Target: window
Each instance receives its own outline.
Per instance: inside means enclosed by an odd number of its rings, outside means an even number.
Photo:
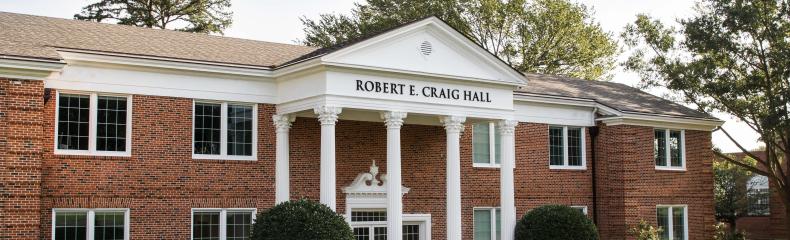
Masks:
[[[255,105],[247,104],[205,102],[194,102],[193,131],[193,158],[200,159],[221,159],[252,160],[256,160],[257,124],[256,114],[257,108]]]
[[[73,240],[77,239],[82,240],[125,240],[129,239],[129,213],[128,209],[53,209],[53,240]]]
[[[676,206],[657,206],[657,218],[658,226],[665,230],[660,235],[661,240],[684,240],[688,239],[687,218],[686,219],[687,211],[687,207],[675,205]]]
[[[580,127],[556,126],[549,126],[549,153],[550,169],[586,169],[584,128]]]
[[[474,225],[474,240],[497,240],[501,239],[501,214],[499,208],[475,208],[473,217]]]
[[[354,239],[359,240],[387,240],[387,218],[386,209],[359,209],[351,211],[350,221],[350,225],[353,229]],[[415,216],[404,214],[402,232],[403,240],[423,240],[430,239],[427,226],[430,220],[430,216]]]
[[[62,93],[58,92],[57,97],[55,154],[73,154],[119,156],[130,156],[131,141],[129,136],[131,135],[131,96],[116,96],[108,94],[86,93]]]
[[[585,215],[589,214],[588,213],[587,206],[569,206],[572,208],[578,210]]]
[[[654,141],[654,154],[656,169],[671,170],[685,170],[685,157],[684,134],[684,130],[655,129],[654,134],[655,134]]]
[[[193,209],[192,218],[192,240],[246,240],[250,238],[256,210],[254,209]]]
[[[477,123],[473,124],[473,165],[476,167],[497,167],[500,163],[501,154],[500,143],[501,139],[498,130],[494,123],[487,122],[483,123]]]
[[[770,215],[770,195],[769,181],[766,176],[759,175],[755,175],[747,182],[747,186],[748,214],[752,216],[765,216]]]

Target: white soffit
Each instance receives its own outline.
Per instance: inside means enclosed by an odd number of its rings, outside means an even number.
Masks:
[[[525,77],[477,45],[437,18],[431,17],[390,31],[372,38],[351,45],[322,57],[321,60],[324,64],[357,68],[409,73],[412,74],[441,76],[490,83],[517,86],[525,85],[527,81]]]

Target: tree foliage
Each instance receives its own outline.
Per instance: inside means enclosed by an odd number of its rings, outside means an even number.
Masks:
[[[749,191],[752,187],[750,185],[753,174],[749,171],[745,169],[727,161],[718,161],[713,163],[714,179],[714,193],[716,217],[719,221],[729,223],[734,229],[737,218],[747,215],[749,206]],[[754,165],[753,161],[748,164]]]
[[[303,199],[299,200],[284,202],[277,205],[258,215],[253,227],[252,240],[301,240],[305,239],[326,240],[353,240],[354,238],[351,228],[342,216],[336,213],[326,206],[319,203]]]
[[[635,22],[627,26],[623,35],[626,44],[634,49],[634,53],[624,65],[628,69],[638,72],[642,77],[642,84],[646,87],[663,87],[680,95],[686,102],[696,105],[702,110],[728,113],[746,124],[759,134],[765,145],[766,157],[760,158],[746,149],[724,129],[719,129],[746,154],[757,162],[756,167],[717,152],[718,156],[750,171],[768,177],[786,208],[790,212],[790,189],[788,185],[788,166],[787,161],[790,157],[790,72],[790,8],[787,0],[703,0],[696,5],[696,13],[693,17],[679,21],[680,29],[668,27],[646,15],[638,15]],[[790,239],[790,217],[786,223]]]
[[[577,4],[565,0],[368,0],[364,3],[357,3],[350,14],[323,14],[316,20],[302,18],[306,35],[301,43],[311,46],[328,47],[366,37],[429,16],[436,16],[443,20],[482,47],[505,61],[519,71],[564,75],[588,79],[607,79],[611,77],[608,72],[613,69],[619,49],[616,41],[595,22],[592,16],[592,10],[581,4]]]
[[[664,230],[660,227],[654,227],[644,220],[640,220],[640,222],[629,230],[629,234],[637,240],[660,240],[660,235]]]
[[[232,22],[232,12],[228,9],[232,6],[230,0],[102,0],[85,6],[79,14],[75,14],[75,19],[102,22],[107,20],[115,21],[119,24],[151,28],[172,29],[180,31],[205,33],[222,33]]]

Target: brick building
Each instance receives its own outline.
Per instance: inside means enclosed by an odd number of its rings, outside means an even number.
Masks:
[[[595,221],[603,239],[627,239],[627,229],[642,219],[667,228],[665,239],[709,239],[713,223],[711,130],[722,122],[710,116],[620,84],[535,74],[520,74],[436,18],[428,18],[346,45],[326,49],[0,12],[0,239],[244,239],[255,214],[284,200],[306,198],[322,202],[347,217],[358,239],[511,239],[515,220],[536,206],[558,204],[576,207]]]

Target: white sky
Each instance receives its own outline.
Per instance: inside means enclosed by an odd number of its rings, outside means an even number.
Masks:
[[[303,38],[303,27],[298,17],[305,16],[315,19],[321,13],[347,13],[358,0],[233,0],[234,24],[224,33],[228,36],[275,42],[294,43],[296,39]],[[667,23],[674,23],[676,19],[689,17],[694,13],[692,9],[694,2],[689,0],[575,0],[594,9],[596,19],[606,31],[612,32],[617,37],[627,23],[632,22],[638,13],[646,13]],[[75,14],[80,12],[81,7],[96,1],[82,0],[0,0],[0,11],[12,12],[66,18],[71,18]],[[758,146],[756,134],[744,124],[738,122],[726,115],[718,114],[717,117],[726,120],[724,127],[747,148],[754,148]],[[721,133],[714,133],[713,138],[714,145],[727,152],[738,151],[737,147],[733,144]],[[638,76],[617,69],[613,81],[634,86],[638,81]],[[623,53],[622,60],[626,57]]]

